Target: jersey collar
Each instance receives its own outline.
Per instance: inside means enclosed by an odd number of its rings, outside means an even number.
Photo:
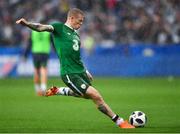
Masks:
[[[73,29],[69,24],[65,23],[66,26],[77,33],[77,30]]]
[[[73,30],[74,30],[69,24],[65,23],[66,26]]]

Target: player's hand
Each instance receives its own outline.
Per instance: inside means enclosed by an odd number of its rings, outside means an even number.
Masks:
[[[93,77],[87,69],[86,72],[86,73],[88,77],[92,82],[93,78]]]
[[[22,18],[18,20],[17,19],[16,24],[28,25],[28,21],[27,23],[26,19]]]

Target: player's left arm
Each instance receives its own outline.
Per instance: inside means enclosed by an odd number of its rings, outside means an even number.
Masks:
[[[54,30],[53,26],[49,25],[48,25],[37,23],[30,22],[23,18],[22,18],[18,20],[17,19],[16,24],[20,24],[24,26],[26,26],[33,30],[40,32],[46,31],[49,32],[53,32]]]

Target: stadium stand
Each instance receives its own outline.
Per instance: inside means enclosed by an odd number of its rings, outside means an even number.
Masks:
[[[9,46],[22,45],[26,42],[28,34],[28,30],[26,28],[15,25],[15,20],[20,17],[24,17],[29,20],[38,22],[43,19],[47,23],[59,20],[63,22],[65,19],[65,15],[68,9],[72,7],[77,7],[85,11],[86,11],[86,19],[85,24],[82,28],[80,32],[83,36],[89,36],[89,33],[94,33],[90,35],[94,38],[96,44],[104,44],[105,41],[108,44],[119,44],[119,41],[121,44],[138,43],[143,43],[166,44],[178,44],[180,41],[180,12],[179,8],[180,2],[179,0],[152,0],[154,1],[146,0],[103,0],[99,1],[95,0],[40,0],[41,1],[33,0],[29,1],[19,0],[0,0],[0,26],[0,42],[1,46]]]

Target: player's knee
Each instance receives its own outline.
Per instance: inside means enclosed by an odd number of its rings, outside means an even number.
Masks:
[[[89,87],[86,94],[88,94],[86,95],[90,97],[89,98],[96,102],[101,103],[103,102],[103,98],[102,97],[98,91],[92,87]]]
[[[91,98],[95,99],[96,100],[100,100],[101,98],[98,94],[94,93],[92,95],[91,93]]]
[[[94,88],[90,86],[87,90],[86,93],[87,96],[92,99],[98,101],[102,101],[103,99],[99,92]]]
[[[104,101],[103,100],[102,96],[98,93],[96,95],[96,100],[100,101]]]

